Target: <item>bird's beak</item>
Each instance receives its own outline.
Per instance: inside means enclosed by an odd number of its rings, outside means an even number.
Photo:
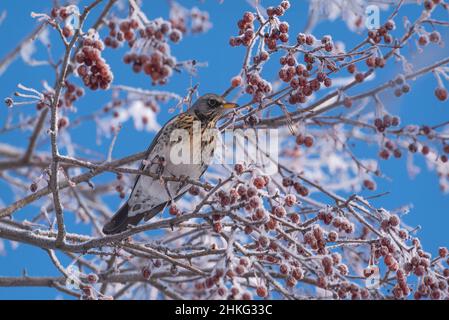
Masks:
[[[228,102],[224,104],[223,107],[225,109],[232,109],[238,107],[238,104],[234,103],[232,103]]]

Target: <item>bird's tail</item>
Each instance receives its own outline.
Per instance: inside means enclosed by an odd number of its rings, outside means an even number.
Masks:
[[[144,213],[134,215],[130,216],[128,215],[129,211],[129,206],[127,201],[103,227],[103,233],[108,235],[112,234],[116,234],[125,231],[128,225],[136,225],[144,218]]]

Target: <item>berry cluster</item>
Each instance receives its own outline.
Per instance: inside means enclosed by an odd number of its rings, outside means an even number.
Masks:
[[[84,95],[84,91],[83,88],[79,87],[72,83],[71,83],[67,80],[66,79],[65,84],[66,89],[62,98],[63,105],[67,107],[71,107],[76,100],[77,100]]]
[[[332,226],[338,229],[340,233],[341,232],[345,232],[346,234],[350,234],[354,232],[354,224],[350,222],[347,218],[343,217],[338,217],[337,215],[332,221]]]
[[[277,28],[273,28],[269,33],[265,33],[264,36],[264,42],[269,50],[275,50],[279,41],[282,43],[287,43],[289,39],[288,30],[289,32],[289,25],[288,23],[284,21],[285,22],[280,22]],[[275,9],[274,9],[278,14],[274,14],[278,16],[280,12],[284,13],[281,6],[280,6]],[[271,9],[269,8],[268,7],[267,12]]]
[[[167,57],[160,51],[155,51],[150,54],[144,54],[128,53],[124,56],[123,61],[127,64],[131,64],[134,72],[138,73],[142,71],[147,75],[151,77],[153,84],[157,83],[161,84],[165,84],[167,80],[172,74],[173,67],[175,66],[175,60],[171,57]]]
[[[58,7],[52,8],[50,15],[53,20],[54,21],[49,23],[53,25],[58,20],[65,23],[61,30],[63,36],[66,38],[72,37],[74,34],[74,28],[70,22],[69,24],[69,17],[75,14],[79,14],[78,9],[74,6],[68,6],[64,7]]]
[[[295,182],[289,177],[284,177],[282,181],[282,185],[285,187],[289,187],[293,186],[293,187],[297,193],[304,197],[308,196],[309,195],[309,191],[307,187],[303,185],[299,182]]]
[[[171,22],[159,18],[149,22],[146,26],[140,27],[138,22],[134,19],[124,20],[119,23],[112,21],[109,22],[110,33],[109,38],[105,38],[105,44],[114,48],[118,47],[120,42],[127,41],[129,46],[132,48],[123,58],[124,63],[131,64],[134,72],[138,73],[142,71],[147,75],[151,77],[153,84],[165,84],[176,66],[176,59],[170,55],[170,48],[167,43],[168,39],[175,43],[179,42],[182,38],[182,32],[172,26]]]
[[[289,104],[305,103],[308,97],[318,90],[323,86],[327,88],[332,86],[332,81],[323,70],[317,71],[315,79],[310,79],[313,66],[316,60],[313,54],[308,53],[304,54],[304,61],[306,65],[300,63],[299,64],[294,55],[288,53],[288,54],[280,58],[280,63],[282,67],[279,72],[279,78],[283,81],[289,83],[293,90],[290,95],[289,100]],[[314,36],[301,34],[298,37],[298,43],[314,45],[315,40]],[[321,43],[331,51],[333,50],[332,40],[328,36],[324,36]]]
[[[232,47],[241,45],[248,46],[249,46],[253,38],[255,33],[254,30],[254,23],[255,17],[253,13],[249,12],[245,12],[241,20],[238,21],[237,25],[239,29],[239,36],[237,37],[231,37],[229,43]]]
[[[53,19],[59,19],[63,21],[73,14],[76,13],[76,7],[72,6],[68,6],[64,7],[53,7],[50,14]]]
[[[386,114],[381,118],[375,118],[374,121],[374,125],[376,128],[378,132],[384,132],[387,128],[392,127],[396,127],[400,124],[400,120],[398,117],[394,116],[393,117],[387,114]]]
[[[319,211],[317,215],[318,220],[322,221],[325,225],[330,225],[332,222],[334,217],[333,216],[331,212]]]
[[[397,147],[397,145],[390,140],[387,140],[384,144],[384,148],[379,151],[379,157],[384,160],[388,160],[391,154],[396,158],[401,158],[402,154],[401,150]],[[410,152],[414,152],[413,153],[417,151],[417,147],[414,143],[409,145],[409,148]]]
[[[348,298],[348,296],[353,300],[363,299],[367,299],[370,298],[370,294],[367,288],[361,288],[354,284],[353,283],[351,284],[345,281],[340,284],[338,289],[337,294],[340,299],[344,299]]]
[[[418,37],[418,44],[421,46],[426,46],[430,43],[439,44],[441,44],[441,34],[437,31],[433,31],[429,34],[423,34]]]
[[[364,81],[365,79],[365,74],[362,72],[357,72],[357,68],[355,64],[352,63],[348,65],[347,69],[349,73],[354,74],[354,78],[356,82],[360,83]],[[373,67],[382,66],[382,68],[386,61],[382,58],[378,57],[373,58],[375,62],[371,61],[372,57],[371,57],[366,60],[368,65]],[[350,98],[346,98],[344,102],[345,107],[349,107],[348,108],[352,106],[352,102]]]
[[[411,89],[410,85],[407,84],[406,81],[405,77],[402,75],[400,75],[394,80],[393,85],[397,87],[394,91],[395,96],[398,97],[403,96],[401,95],[405,94],[409,93]]]
[[[368,36],[370,40],[376,44],[382,43],[382,39],[383,40],[385,44],[389,44],[393,43],[394,39],[393,38],[389,32],[393,31],[396,27],[395,22],[392,20],[388,20],[383,26],[376,30],[372,30],[368,31]]]
[[[314,140],[312,136],[310,135],[308,135],[298,134],[295,140],[297,145],[303,145],[308,148],[311,148],[313,145],[314,144]]]
[[[310,246],[311,249],[316,250],[319,254],[323,254],[327,253],[325,248],[326,244],[325,231],[318,225],[314,225],[311,231],[306,232],[304,235],[304,243]]]
[[[81,49],[75,58],[77,63],[79,64],[76,70],[78,74],[82,79],[85,86],[89,87],[91,90],[95,90],[99,88],[104,90],[108,89],[113,79],[113,75],[109,66],[102,57],[101,54],[104,48],[103,42],[93,34],[86,36],[83,40]]]
[[[405,263],[403,271],[398,269],[399,276],[397,277],[398,283],[393,290],[394,296],[400,298],[407,295],[409,291],[406,286],[406,275],[413,274],[419,277],[423,277],[423,282],[417,289],[414,294],[414,299],[419,299],[430,296],[433,299],[439,299],[443,297],[443,290],[446,291],[445,294],[447,296],[447,282],[443,281],[436,281],[433,275],[427,274],[430,266],[430,255],[418,249],[417,255],[412,257],[410,261]]]
[[[419,299],[423,297],[430,297],[433,299],[438,299],[442,298],[448,294],[447,289],[448,285],[447,281],[441,280],[437,280],[434,275],[430,272],[431,258],[430,254],[426,253],[422,250],[419,241],[413,238],[413,243],[416,249],[416,254],[411,257],[411,259],[400,265],[396,256],[398,251],[394,242],[388,238],[385,237],[375,244],[373,253],[376,260],[383,257],[384,263],[391,272],[396,272],[396,283],[392,290],[394,298],[399,299],[408,296],[412,289],[407,284],[407,276],[414,275],[423,279],[414,294],[414,299]],[[389,228],[398,226],[400,221],[398,217],[393,215],[382,221],[382,228]],[[439,258],[445,258],[447,255],[447,248],[440,248],[439,253]],[[405,231],[399,231],[399,236],[403,239],[407,236]],[[369,276],[368,272],[365,272],[365,276]]]
[[[397,227],[400,223],[400,220],[398,216],[396,215],[392,215],[387,219],[383,219],[381,223],[381,228],[386,231],[393,227]]]
[[[241,45],[245,46],[249,46],[254,38],[255,34],[254,28],[255,16],[252,12],[245,12],[241,20],[238,21],[237,25],[239,29],[239,37],[231,37],[229,42],[232,47]],[[263,35],[265,43],[270,50],[274,50],[277,45],[277,41],[280,41],[284,43],[288,42],[289,37],[288,34],[289,26],[287,22],[278,22],[272,24],[273,27],[270,32]],[[266,12],[270,19],[274,21],[278,17],[284,15],[285,11],[289,9],[290,5],[289,1],[282,1],[280,5],[276,7],[268,7]]]
[[[412,141],[408,143],[407,148],[408,152],[413,153],[421,152],[422,155],[426,156],[430,154],[432,150],[429,146],[421,142],[418,142],[418,136],[423,136],[430,140],[436,140],[436,133],[430,126],[425,125],[420,127],[416,126],[410,126],[406,127],[408,134],[414,136]],[[396,158],[402,158],[402,152],[397,144],[390,140],[385,137],[385,141],[382,147],[379,152],[379,157],[384,160],[388,160],[392,154]],[[444,139],[441,140],[442,148],[442,153],[439,157],[439,159],[443,164],[449,161],[448,155],[449,153],[449,147],[444,141]],[[379,126],[382,125],[380,119],[376,119],[375,124],[378,128],[378,131],[385,130],[381,126],[379,130]]]
[[[266,9],[266,14],[267,12],[268,17],[272,18],[278,16],[278,17],[284,15],[285,11],[289,9],[290,7],[290,1],[287,0],[283,0],[279,5],[275,7],[271,6]]]
[[[272,88],[271,83],[261,77],[259,73],[254,72],[247,75],[247,85],[245,89],[245,92],[253,96],[253,101],[258,102],[262,101],[262,100],[264,96],[272,91]]]
[[[135,38],[135,32],[139,26],[139,25],[136,19],[130,19],[128,20],[124,20],[119,23],[111,20],[108,24],[109,31],[109,35],[104,39],[105,45],[114,49],[119,47],[126,40],[130,48],[134,44]]]

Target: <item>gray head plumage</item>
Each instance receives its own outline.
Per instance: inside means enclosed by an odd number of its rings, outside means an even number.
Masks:
[[[237,104],[228,102],[221,96],[216,94],[208,93],[198,98],[191,108],[187,111],[194,114],[199,120],[207,122],[217,120],[222,116],[227,109],[234,108],[238,106]]]

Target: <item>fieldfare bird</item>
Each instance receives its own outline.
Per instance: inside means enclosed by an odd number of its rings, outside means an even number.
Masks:
[[[218,121],[227,109],[234,108],[236,104],[226,102],[222,96],[214,94],[206,94],[198,99],[187,111],[176,116],[169,120],[157,134],[147,151],[147,155],[141,164],[140,170],[151,173],[151,175],[137,175],[130,196],[126,202],[103,227],[103,234],[115,234],[125,231],[129,225],[137,225],[142,219],[149,220],[164,209],[170,202],[175,201],[183,195],[190,187],[186,180],[181,178],[185,177],[196,180],[200,178],[206,170],[215,150],[216,140],[215,130]],[[192,149],[193,141],[198,139],[197,135],[201,135],[198,145],[199,153],[194,148],[188,160],[181,163],[178,160],[174,161],[173,150],[175,146],[180,149],[179,144],[188,150]],[[179,132],[187,132],[187,139],[183,139]],[[174,181],[167,181],[161,177],[175,177]]]

